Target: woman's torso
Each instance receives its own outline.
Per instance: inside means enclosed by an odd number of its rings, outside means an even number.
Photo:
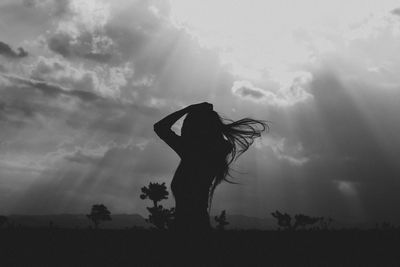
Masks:
[[[226,144],[221,142],[217,143],[202,143],[192,143],[184,146],[188,148],[184,152],[179,165],[176,171],[171,184],[171,188],[176,200],[180,200],[188,202],[198,202],[207,206],[208,202],[209,191],[213,181],[226,156]]]

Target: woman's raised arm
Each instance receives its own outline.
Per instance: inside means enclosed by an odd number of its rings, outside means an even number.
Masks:
[[[212,108],[212,104],[204,102],[197,104],[191,105],[182,109],[172,113],[154,124],[154,129],[155,133],[173,149],[180,156],[182,156],[182,145],[180,140],[180,136],[177,135],[171,128],[178,120],[186,114],[195,109],[199,109]]]
[[[170,128],[175,124],[176,120],[177,121],[187,113],[189,112],[189,107],[186,107],[171,114],[162,119],[156,123],[154,125],[154,130],[157,135],[165,142],[181,157],[182,157],[182,143],[179,136]]]
[[[189,106],[177,111],[172,113],[154,124],[154,130],[161,139],[163,139],[163,137],[159,135],[162,135],[166,132],[168,131],[172,131],[171,128],[176,122],[177,121],[187,113],[189,112]]]

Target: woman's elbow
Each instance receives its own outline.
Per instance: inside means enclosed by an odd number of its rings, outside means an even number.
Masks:
[[[163,132],[165,131],[165,127],[164,127],[158,122],[154,124],[153,127],[155,133],[159,135]]]
[[[157,123],[156,122],[153,126],[154,132],[156,132],[156,133],[160,131],[160,125]]]

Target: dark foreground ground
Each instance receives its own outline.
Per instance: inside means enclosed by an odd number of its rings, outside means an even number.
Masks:
[[[100,230],[32,229],[5,229],[0,231],[0,266],[400,266],[400,230],[382,230],[360,231],[355,230],[294,232],[274,231],[236,231],[214,232],[210,234],[178,236],[172,233],[138,229],[128,230]]]

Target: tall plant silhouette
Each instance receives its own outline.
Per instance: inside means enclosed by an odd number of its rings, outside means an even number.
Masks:
[[[87,214],[87,218],[93,222],[95,229],[98,229],[100,223],[104,221],[108,221],[112,220],[111,215],[111,213],[105,205],[101,204],[96,204],[92,206],[90,214]]]
[[[217,223],[216,227],[218,231],[219,230],[225,230],[225,227],[230,224],[229,223],[226,219],[226,212],[224,209],[219,216],[215,216],[214,218]]]
[[[175,209],[173,208],[168,209],[164,208],[159,202],[163,200],[168,199],[169,192],[167,190],[165,183],[160,184],[158,183],[152,183],[150,182],[148,187],[142,187],[141,189],[142,193],[139,197],[144,200],[147,199],[151,200],[153,203],[153,207],[146,207],[150,214],[146,221],[153,224],[156,228],[161,229],[165,229],[169,228],[174,216]]]
[[[141,199],[149,199],[154,202],[153,203],[154,207],[157,207],[159,202],[165,199],[168,199],[169,194],[166,187],[165,183],[160,184],[158,183],[151,183],[151,181],[148,187],[142,187],[141,189],[142,193],[140,196]]]

